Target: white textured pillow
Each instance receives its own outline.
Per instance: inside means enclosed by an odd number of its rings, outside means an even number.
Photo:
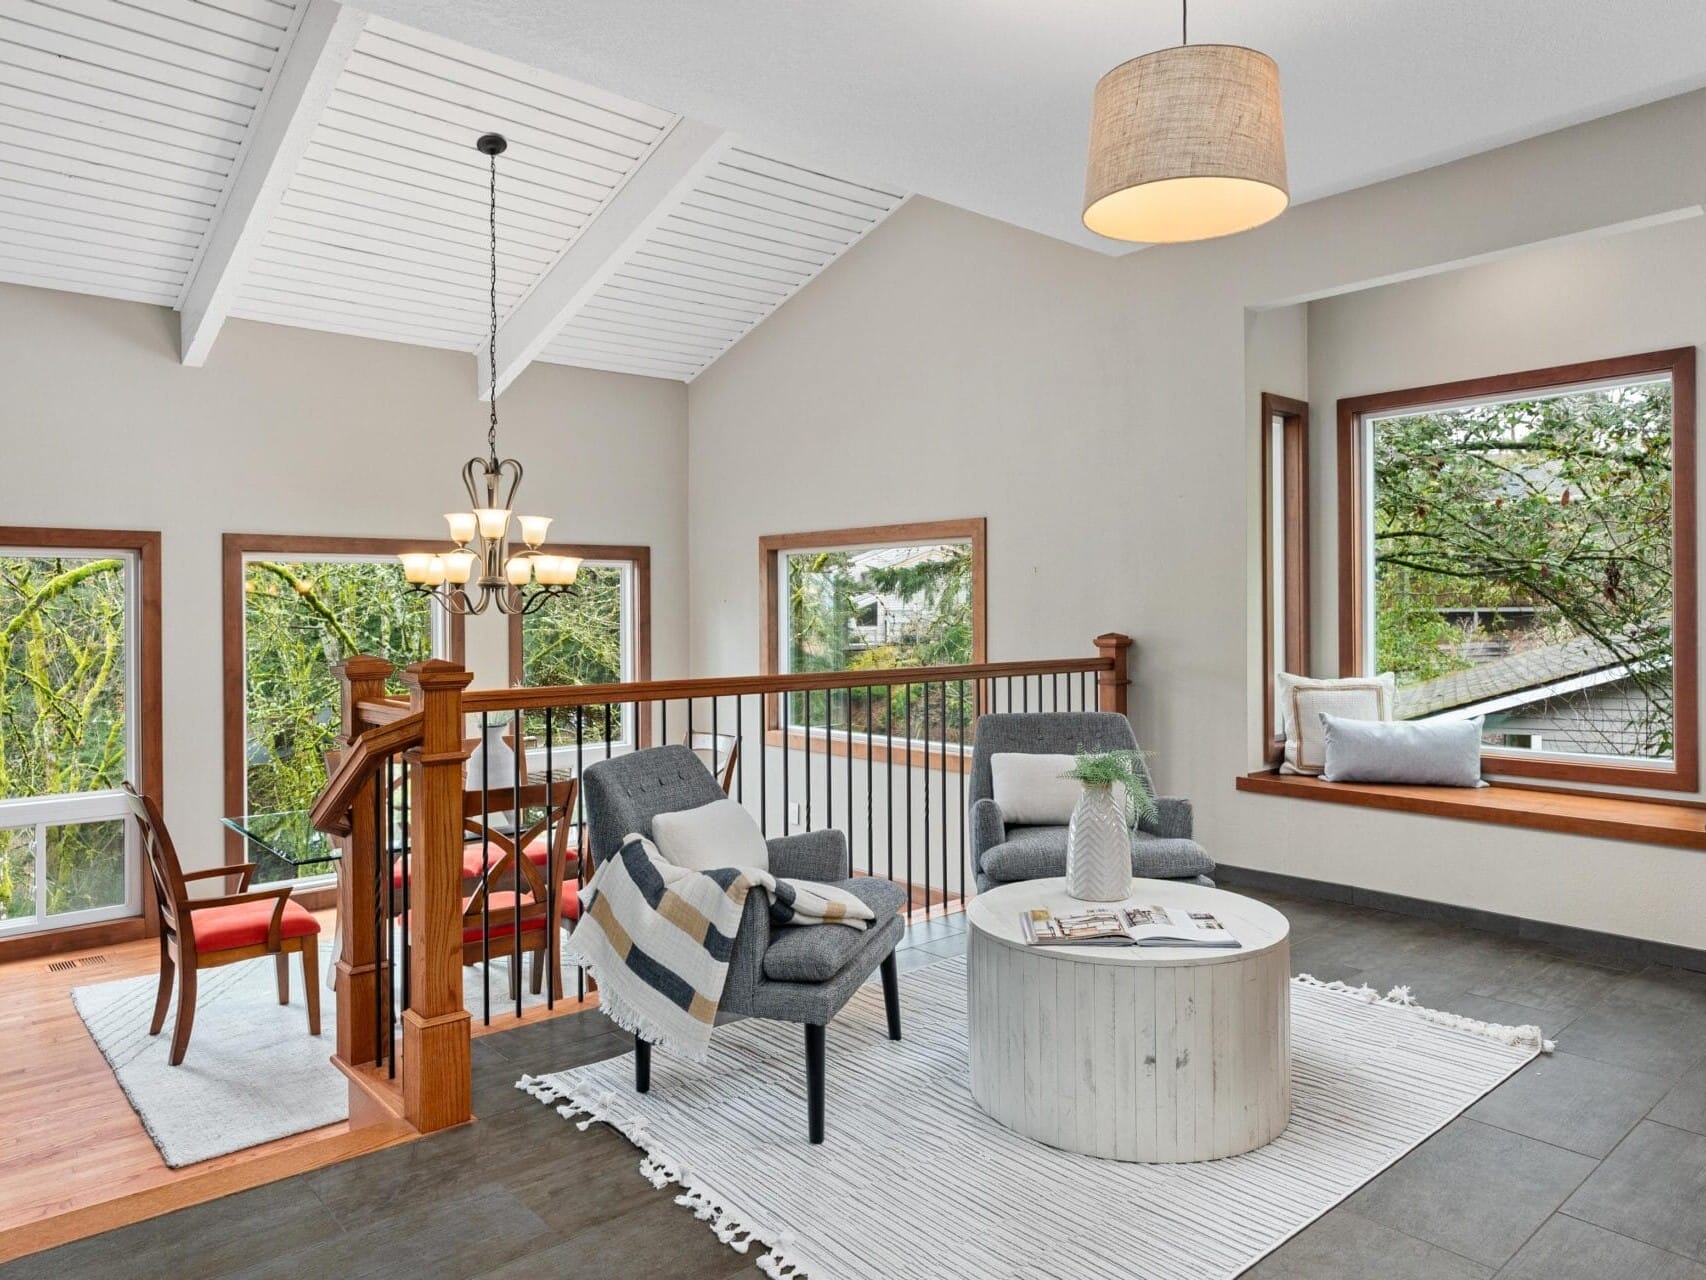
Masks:
[[[1321,719],[1324,714],[1352,720],[1387,721],[1392,719],[1395,682],[1390,674],[1386,676],[1315,681],[1294,681],[1289,691],[1284,771],[1317,776],[1325,768],[1325,745]]]
[[[1081,783],[1060,776],[1073,767],[1076,758],[1069,754],[996,753],[991,758],[992,794],[1007,825],[1066,825],[1082,791]]]
[[[1299,684],[1318,686],[1332,686],[1338,684],[1364,684],[1371,680],[1380,682],[1386,689],[1388,717],[1392,714],[1396,701],[1396,679],[1394,671],[1370,677],[1332,678],[1316,678],[1280,671],[1275,677],[1275,734],[1283,738],[1290,738],[1290,714],[1292,689]]]
[[[766,840],[751,815],[733,799],[722,799],[692,809],[656,815],[652,821],[653,839],[662,857],[675,866],[701,871],[732,867],[770,869]]]

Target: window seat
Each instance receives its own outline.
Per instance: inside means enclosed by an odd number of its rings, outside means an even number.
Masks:
[[[1243,792],[1400,811],[1442,817],[1706,851],[1706,808],[1693,802],[1575,793],[1496,783],[1484,788],[1465,788],[1325,782],[1315,778],[1264,771],[1237,777],[1236,788]]]

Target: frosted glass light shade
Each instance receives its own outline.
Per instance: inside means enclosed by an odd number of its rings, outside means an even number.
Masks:
[[[1167,243],[1206,239],[1251,229],[1281,214],[1289,201],[1278,68],[1270,57],[1255,50],[1231,45],[1185,45],[1153,52],[1115,67],[1100,80],[1094,94],[1083,222],[1090,231],[1121,241]]]
[[[548,528],[552,521],[551,517],[523,515],[518,518],[521,529],[523,542],[530,547],[537,547],[543,544],[546,538]]]
[[[463,585],[469,581],[477,558],[473,553],[464,551],[446,553],[442,558],[447,581],[454,585]]]
[[[429,553],[401,553],[398,557],[402,564],[406,582],[413,584],[426,584],[430,561],[435,558]]]
[[[444,517],[447,523],[450,540],[459,545],[464,545],[473,539],[477,525],[477,517],[471,512],[446,513]]]
[[[511,585],[518,587],[526,586],[530,581],[532,574],[532,560],[527,557],[513,557],[506,563],[506,578]]]
[[[435,555],[429,556],[425,580],[428,585],[436,587],[442,584],[446,578],[446,567],[442,557]]]
[[[542,585],[563,586],[574,585],[580,563],[579,558],[570,556],[541,556],[535,560],[535,572],[537,581]]]
[[[476,508],[474,512],[481,537],[490,540],[497,540],[506,536],[511,513],[510,509],[488,508]]]

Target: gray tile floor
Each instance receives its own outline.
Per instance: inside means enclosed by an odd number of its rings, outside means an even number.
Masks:
[[[1604,961],[1368,909],[1263,894],[1293,920],[1294,968],[1327,979],[1409,986],[1419,1002],[1488,1020],[1538,1023],[1558,1040],[1558,1053],[1539,1059],[1247,1274],[1273,1280],[1706,1280],[1706,974]],[[475,1105],[479,1123],[0,1267],[0,1280],[34,1277],[406,1277],[410,1280],[572,1276],[578,1280],[758,1276],[755,1266],[638,1177],[635,1150],[603,1125],[579,1132],[513,1088],[514,1079],[627,1051],[630,1040],[595,1013],[545,1022],[478,1040],[474,1050]],[[960,953],[964,922],[954,918],[915,926],[900,953],[904,971]]]

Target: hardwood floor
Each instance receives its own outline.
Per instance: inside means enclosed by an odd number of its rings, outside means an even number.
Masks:
[[[177,1185],[349,1133],[343,1121],[175,1171],[166,1167],[105,1060],[72,1005],[69,992],[75,987],[158,973],[158,945],[153,939],[0,964],[0,1046],[0,1114],[6,1117],[5,1159],[0,1159],[0,1233],[138,1193]],[[571,978],[566,1002],[553,1013],[540,1008],[526,1010],[523,1024],[596,1008],[596,996],[577,1005]],[[518,1026],[513,1014],[495,1009],[491,1027],[482,1027],[477,1016],[472,1033],[477,1037]],[[319,913],[328,937],[333,923],[331,912]],[[330,1052],[330,1017],[324,1032]],[[99,965],[77,963],[105,957]]]

